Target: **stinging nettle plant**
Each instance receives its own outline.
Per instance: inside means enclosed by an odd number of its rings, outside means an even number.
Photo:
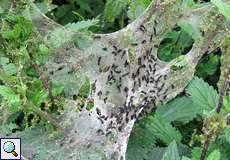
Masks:
[[[142,15],[122,30],[108,34],[94,34],[76,31],[62,26],[56,23],[41,13],[32,2],[28,1],[24,6],[22,15],[30,19],[44,42],[54,52],[45,63],[49,79],[50,78],[53,82],[64,85],[65,99],[64,113],[58,123],[64,132],[64,136],[60,135],[52,140],[43,135],[42,130],[30,130],[19,136],[25,139],[23,150],[23,156],[29,159],[114,159],[126,159],[126,155],[127,145],[131,131],[135,122],[156,109],[156,107],[166,103],[182,92],[193,77],[197,63],[203,55],[215,49],[221,45],[223,41],[229,34],[229,22],[219,13],[218,8],[211,3],[191,7],[179,0],[154,0]],[[159,59],[157,55],[157,50],[165,35],[170,31],[177,26],[184,28],[193,37],[194,41],[192,48],[187,54],[179,57],[169,62],[165,62]],[[81,96],[84,97],[84,104],[79,109],[79,101],[75,98],[84,87],[90,89]],[[32,134],[34,131],[37,135]]]

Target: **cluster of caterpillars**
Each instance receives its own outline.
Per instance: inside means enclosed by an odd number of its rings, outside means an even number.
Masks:
[[[131,64],[128,58],[128,54],[126,49],[122,49],[114,45],[110,48],[112,57],[114,58],[113,64],[111,64],[105,72],[107,76],[105,84],[111,86],[115,83],[118,93],[122,94],[126,96],[126,102],[122,105],[118,107],[116,111],[107,116],[104,115],[97,109],[98,118],[102,124],[106,124],[106,130],[99,129],[96,133],[103,135],[109,135],[113,130],[117,130],[121,132],[129,121],[138,119],[140,117],[147,114],[155,109],[156,102],[164,103],[163,102],[167,97],[167,92],[170,87],[174,89],[174,86],[166,86],[163,82],[167,79],[167,75],[163,75],[155,72],[159,69],[158,60],[155,55],[152,54],[152,48],[150,47],[145,48],[144,53],[141,54],[141,56],[137,57],[137,63]],[[145,39],[140,42],[140,44],[136,43],[131,44],[134,48],[147,43],[151,43],[154,35],[157,35],[155,27],[153,30],[153,34],[150,35],[147,40]],[[107,99],[101,99],[103,96],[101,95],[107,94],[100,90],[96,90],[96,94],[106,105]],[[136,93],[142,93],[143,99],[137,104],[134,103],[134,99],[138,98]],[[103,57],[98,57],[97,64],[100,68],[101,64],[103,61]],[[147,32],[144,26],[142,24],[139,31],[143,32]],[[125,78],[125,81],[129,81],[132,85],[126,85],[123,82]],[[109,49],[104,47],[102,50],[108,51]],[[101,70],[98,71],[101,72]]]

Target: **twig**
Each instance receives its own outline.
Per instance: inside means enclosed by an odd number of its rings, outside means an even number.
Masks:
[[[227,92],[229,84],[230,84],[230,68],[229,68],[226,79],[225,80],[224,84],[219,94],[219,95],[215,111],[218,113],[220,113],[221,107],[223,103],[223,99]]]
[[[230,83],[230,68],[229,68],[224,84],[219,93],[218,98],[216,105],[215,110],[216,113],[220,113],[221,109],[221,108],[223,105],[223,99],[227,92],[228,87]],[[205,160],[206,155],[208,150],[209,144],[210,144],[212,139],[213,139],[213,135],[215,134],[212,130],[210,133],[209,132],[205,141],[202,145],[202,149],[201,153],[200,160]]]

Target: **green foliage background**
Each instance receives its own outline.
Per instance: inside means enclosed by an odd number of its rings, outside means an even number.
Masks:
[[[229,160],[230,154],[230,129],[226,122],[230,109],[230,98],[228,94],[224,101],[224,108],[219,116],[212,112],[216,102],[218,91],[218,82],[220,74],[220,61],[223,54],[221,49],[217,49],[204,56],[197,67],[196,76],[183,93],[167,104],[158,108],[155,113],[136,123],[128,144],[127,160],[195,160],[199,159],[200,151],[200,145],[204,138],[202,131],[202,126],[203,120],[207,117],[214,117],[210,125],[211,128],[217,125],[219,130],[219,135],[210,147],[207,160]],[[33,126],[40,125],[46,129],[51,127],[46,116],[43,112],[47,113],[51,116],[59,116],[63,111],[63,93],[64,87],[47,79],[47,84],[40,78],[47,75],[44,63],[53,51],[40,39],[29,20],[17,15],[17,9],[11,14],[5,14],[4,10],[9,4],[7,0],[1,0],[0,5],[1,26],[0,31],[0,98],[1,104],[0,111],[0,131],[6,133],[25,131]],[[105,33],[113,32],[121,29],[141,15],[151,2],[151,0],[41,0],[36,0],[35,3],[40,10],[49,17],[68,28],[86,32]],[[196,37],[192,34],[193,32],[188,25],[181,24],[168,33],[162,41],[158,50],[158,57],[163,61],[167,62],[175,58],[186,54],[191,48]],[[222,14],[229,20],[230,18],[230,7],[226,5],[219,0],[212,0]],[[89,85],[86,79],[80,90],[79,94],[75,98],[83,101],[89,91]],[[183,5],[190,8],[200,5],[192,0],[184,0]]]

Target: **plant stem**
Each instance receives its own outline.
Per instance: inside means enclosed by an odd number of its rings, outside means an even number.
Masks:
[[[225,79],[224,84],[219,93],[218,98],[215,109],[215,112],[219,114],[223,105],[223,100],[225,95],[226,95],[228,87],[230,83],[230,69],[229,67],[226,78]],[[207,135],[207,137],[205,141],[202,145],[202,149],[201,153],[200,160],[205,160],[206,155],[208,150],[209,145],[211,141],[212,140],[215,133],[211,132]],[[208,126],[208,125],[209,124],[205,125]]]
[[[227,92],[229,84],[230,84],[230,67],[227,73],[227,76],[225,80],[224,84],[220,91],[216,107],[215,111],[218,113],[220,113],[221,108],[223,103],[223,99]]]

